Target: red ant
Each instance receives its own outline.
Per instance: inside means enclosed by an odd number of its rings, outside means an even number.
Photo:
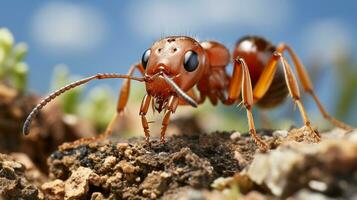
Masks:
[[[198,42],[192,38],[184,36],[172,36],[160,40],[154,43],[151,48],[147,49],[142,56],[141,63],[131,66],[128,75],[112,74],[98,74],[70,84],[54,92],[38,104],[29,115],[24,125],[23,133],[28,135],[30,124],[34,116],[49,102],[66,91],[95,79],[124,78],[117,106],[117,111],[107,128],[105,136],[110,134],[119,115],[124,109],[128,101],[130,86],[130,79],[145,83],[147,92],[142,101],[140,111],[141,120],[147,142],[150,136],[148,122],[145,116],[151,104],[158,112],[164,111],[161,133],[161,141],[165,143],[165,133],[172,113],[176,111],[178,105],[190,105],[194,107],[204,102],[207,97],[214,106],[220,101],[226,105],[236,104],[242,102],[246,109],[249,127],[249,132],[260,149],[265,150],[269,148],[267,144],[257,136],[252,113],[252,106],[256,104],[261,107],[267,108],[279,105],[289,93],[300,111],[305,127],[316,142],[320,140],[318,132],[311,127],[310,122],[301,101],[298,85],[294,73],[282,53],[287,52],[291,57],[299,78],[305,91],[312,96],[324,118],[328,120],[335,125],[346,130],[353,130],[351,127],[331,117],[323,107],[316,95],[309,77],[303,65],[294,52],[289,46],[283,43],[276,47],[263,38],[254,36],[244,37],[237,42],[233,54],[233,74],[229,75],[226,71],[226,67],[229,63],[231,58],[229,50],[220,43],[213,41]],[[136,68],[140,71],[143,77],[132,77]],[[195,95],[198,89],[199,96]]]

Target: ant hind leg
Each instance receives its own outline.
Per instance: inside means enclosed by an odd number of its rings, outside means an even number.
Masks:
[[[277,52],[282,53],[285,51],[287,51],[291,57],[298,75],[299,79],[301,82],[304,89],[308,94],[312,96],[320,111],[324,118],[329,121],[336,126],[341,128],[349,132],[353,130],[354,128],[332,117],[326,110],[318,98],[314,91],[312,83],[308,74],[304,66],[294,51],[287,45],[283,43],[278,46],[277,51]]]
[[[300,93],[298,85],[295,77],[292,71],[290,66],[284,57],[279,53],[277,53],[280,60],[284,69],[284,73],[289,92],[294,101],[297,105],[300,111],[301,116],[303,119],[305,126],[308,130],[309,134],[314,140],[314,142],[319,142],[321,139],[319,133],[311,127],[311,124],[306,112],[306,111],[301,101]]]

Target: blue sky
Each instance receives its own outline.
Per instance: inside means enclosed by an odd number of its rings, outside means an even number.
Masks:
[[[14,0],[1,2],[0,13],[0,26],[9,28],[17,40],[29,43],[29,54],[26,60],[30,68],[30,88],[43,93],[48,92],[52,72],[55,65],[64,64],[68,66],[71,72],[79,75],[86,76],[99,72],[109,72],[126,73],[130,65],[140,59],[142,54],[153,42],[161,37],[173,34],[178,35],[189,35],[201,40],[210,39],[220,41],[231,49],[238,39],[247,34],[263,35],[274,43],[285,42],[292,46],[310,70],[309,64],[316,60],[326,66],[325,77],[315,87],[321,87],[319,94],[322,98],[329,99],[331,88],[334,88],[334,82],[330,81],[333,76],[332,63],[336,53],[346,52],[356,55],[357,16],[356,11],[357,6],[355,1],[320,1],[248,0],[223,0],[219,1],[207,0],[190,1],[186,0],[176,1],[104,1],[48,1],[25,1]],[[110,82],[118,89],[120,81]]]
[[[342,32],[347,32],[351,40],[356,40],[351,36],[356,35],[357,16],[355,10],[357,4],[353,1],[344,1],[344,4],[334,1],[271,1],[268,5],[267,1],[202,1],[153,1],[108,1],[104,4],[100,1],[3,1],[0,10],[0,25],[9,28],[13,33],[17,41],[23,41],[29,43],[30,51],[27,60],[31,68],[31,87],[45,92],[54,65],[62,63],[68,65],[71,71],[78,74],[87,75],[97,72],[104,72],[113,71],[123,73],[127,70],[129,65],[139,59],[142,53],[154,41],[163,36],[171,34],[186,34],[202,39],[212,39],[220,41],[231,48],[238,38],[247,34],[256,34],[263,35],[275,43],[283,41],[293,46],[302,58],[306,58],[315,44],[308,44],[312,29],[320,24],[332,22],[332,26],[342,27]],[[56,36],[69,30],[58,30],[48,25],[63,20],[68,20],[66,16],[69,12],[76,16],[86,15],[74,26],[83,23],[90,24],[91,28],[84,28],[91,32],[85,32],[86,30],[77,30],[79,38],[83,38],[80,44],[74,43],[65,45],[51,44],[51,38],[47,42],[41,42],[41,31],[47,32],[45,36],[50,37],[48,33],[54,32],[52,40],[56,40]],[[357,41],[347,41],[355,51]],[[47,15],[53,15],[51,19],[37,20],[38,17],[46,18]],[[38,31],[34,30],[36,26],[43,29]],[[258,4],[262,4],[261,8],[257,8]],[[72,37],[78,40],[78,35]],[[92,22],[94,18],[98,24]],[[96,32],[97,27],[102,30]],[[331,35],[321,37],[329,37],[333,39]],[[320,41],[315,42],[321,46]],[[205,12],[217,14],[205,14]]]

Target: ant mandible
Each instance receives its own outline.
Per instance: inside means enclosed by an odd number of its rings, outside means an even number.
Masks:
[[[317,143],[320,139],[318,132],[313,129],[300,98],[299,88],[294,74],[283,53],[287,52],[291,57],[299,79],[305,91],[312,96],[324,118],[340,128],[350,131],[351,127],[331,117],[321,104],[315,93],[309,77],[303,65],[293,50],[287,45],[283,43],[276,47],[262,37],[252,36],[245,36],[237,42],[233,54],[233,74],[229,75],[226,70],[231,58],[229,51],[224,45],[214,41],[197,42],[194,38],[183,36],[171,36],[155,42],[142,56],[141,62],[131,66],[128,75],[112,74],[98,74],[70,84],[52,93],[38,104],[29,115],[24,124],[23,132],[27,136],[33,117],[49,102],[64,92],[95,79],[120,78],[124,79],[117,105],[117,111],[103,135],[105,137],[111,134],[117,119],[123,111],[128,101],[130,86],[130,79],[146,83],[146,94],[141,102],[140,113],[141,119],[146,139],[149,143],[150,132],[146,115],[150,106],[159,112],[165,109],[161,132],[161,141],[165,143],[165,133],[172,113],[176,111],[178,105],[190,105],[194,107],[204,102],[207,97],[214,106],[220,101],[226,105],[236,104],[242,102],[246,109],[250,134],[260,149],[264,151],[269,149],[267,143],[257,136],[252,113],[252,106],[255,104],[263,108],[273,107],[280,104],[289,93],[298,107],[305,126],[311,136]],[[133,77],[135,69],[139,70],[143,77]],[[198,89],[199,95],[195,94]]]

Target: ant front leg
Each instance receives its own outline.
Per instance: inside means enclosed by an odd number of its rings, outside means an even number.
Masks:
[[[116,113],[115,113],[107,127],[105,133],[100,137],[106,138],[111,135],[119,117],[123,112],[126,105],[127,104],[130,92],[130,79],[125,79],[123,82],[120,92],[119,98],[118,99]],[[137,69],[138,69],[143,76],[144,74],[144,69],[141,64],[137,63],[139,64],[132,65],[129,70],[128,75],[128,76],[132,76],[136,68]]]
[[[175,112],[179,103],[179,101],[178,97],[174,96],[171,96],[168,101],[168,103],[164,116],[162,123],[161,136],[161,142],[164,143],[165,143],[165,135],[167,127],[169,123],[171,114]]]
[[[248,123],[249,127],[249,132],[255,142],[259,147],[262,151],[267,151],[269,148],[268,144],[265,142],[257,135],[254,123],[254,120],[252,112],[252,107],[254,103],[253,98],[253,94],[251,81],[249,71],[245,61],[241,58],[238,59],[234,60],[234,64],[236,75],[234,72],[234,77],[232,77],[232,80],[242,80],[241,83],[242,100],[247,112]],[[239,93],[236,88],[235,90],[231,90],[229,96],[234,97],[236,97]],[[240,73],[242,78],[237,77]],[[243,70],[237,70],[238,67],[242,69]]]
[[[146,116],[147,113],[149,108],[151,99],[152,99],[150,95],[146,94],[143,99],[141,104],[140,111],[139,115],[141,116],[142,126],[143,127],[146,141],[149,143],[150,135],[148,122]]]

